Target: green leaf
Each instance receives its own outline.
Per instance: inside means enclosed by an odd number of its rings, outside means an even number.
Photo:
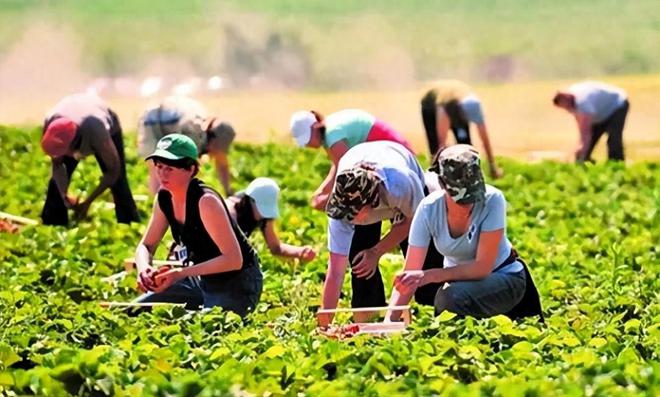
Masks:
[[[15,363],[21,361],[21,357],[9,346],[5,344],[0,344],[0,364],[6,369]]]

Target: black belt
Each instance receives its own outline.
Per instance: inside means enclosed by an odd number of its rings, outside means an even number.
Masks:
[[[509,256],[499,265],[492,272],[496,272],[500,270],[506,266],[511,264],[515,262],[519,259],[519,257],[515,249],[513,248],[512,248]]]

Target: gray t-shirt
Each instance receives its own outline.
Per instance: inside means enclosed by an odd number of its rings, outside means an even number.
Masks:
[[[480,100],[476,95],[470,94],[460,100],[460,105],[465,114],[468,121],[477,124],[484,124],[484,118]]]
[[[374,141],[360,144],[348,150],[340,160],[337,169],[338,174],[362,161],[373,164],[377,173],[382,181],[379,190],[380,200],[379,205],[371,210],[363,224],[372,224],[387,219],[392,219],[395,224],[400,222],[407,218],[412,218],[418,205],[424,197],[424,173],[415,156],[407,149],[398,143],[386,141]],[[328,229],[328,248],[333,254],[349,255],[355,221],[351,223],[345,220],[340,220],[329,218]]]
[[[605,120],[609,117],[624,103],[627,98],[626,92],[620,88],[600,82],[592,81],[580,82],[569,87],[568,91],[575,96],[577,111],[591,115],[594,124],[599,123]]]
[[[497,257],[493,265],[493,270],[509,257],[512,246],[506,235],[506,201],[501,191],[490,185],[486,185],[486,196],[485,201],[475,204],[471,217],[471,223],[467,231],[462,235],[456,238],[450,237],[448,225],[444,190],[434,192],[425,198],[420,204],[413,219],[409,236],[409,244],[416,247],[428,247],[432,239],[437,250],[445,256],[444,267],[452,267],[470,263],[476,259],[480,233],[504,229],[504,234],[499,243]],[[520,262],[515,262],[505,267],[501,271],[511,273],[520,271],[524,268]]]

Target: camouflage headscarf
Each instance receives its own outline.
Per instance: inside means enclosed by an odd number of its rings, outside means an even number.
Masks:
[[[337,175],[334,187],[330,198],[326,207],[326,212],[329,217],[336,219],[344,219],[351,221],[362,208],[368,205],[375,208],[379,202],[378,187],[380,183],[380,179],[374,172],[368,172],[374,168],[366,164],[356,164],[355,166],[342,172]]]
[[[452,198],[456,202],[460,204],[474,203],[485,199],[485,184],[483,175],[480,166],[480,159],[479,154],[475,148],[470,145],[462,144],[458,144],[441,150],[436,156],[432,168],[439,176],[440,181],[446,191]]]

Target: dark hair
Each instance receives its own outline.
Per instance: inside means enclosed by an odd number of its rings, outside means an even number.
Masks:
[[[562,92],[557,92],[553,98],[553,103],[554,105],[558,105],[560,101],[564,100],[568,102],[569,107],[574,108],[575,106],[575,97],[574,95]]]
[[[176,160],[168,159],[161,157],[154,157],[152,159],[155,164],[161,163],[168,166],[175,168],[189,170],[194,169],[193,177],[197,174],[199,170],[199,165],[197,161],[188,157]]]
[[[319,112],[315,110],[311,110],[310,112],[314,115],[318,123],[319,122],[323,124],[319,127],[319,131],[323,140],[325,139],[326,127],[324,123],[324,116]]]
[[[266,222],[270,220],[265,218],[258,221],[254,216],[252,208],[254,204],[253,199],[243,192],[242,192],[234,196],[240,199],[235,205],[236,217],[236,221],[240,228],[249,236],[254,229],[258,228],[264,231],[266,224]]]

